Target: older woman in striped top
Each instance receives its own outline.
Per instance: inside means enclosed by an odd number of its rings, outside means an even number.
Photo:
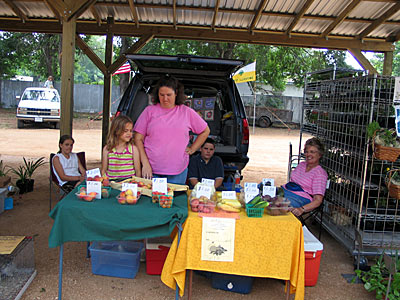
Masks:
[[[117,116],[112,122],[110,130],[107,139],[107,144],[104,146],[102,156],[102,166],[101,173],[107,175],[112,180],[116,180],[136,176],[141,177],[141,171],[139,151],[137,149],[133,144],[133,122],[128,116]]]
[[[293,208],[292,211],[294,215],[299,216],[306,212],[308,212],[320,206],[323,200],[326,188],[328,175],[326,171],[319,165],[321,159],[324,153],[324,145],[316,138],[308,139],[305,144],[304,152],[306,160],[298,165],[292,172],[290,178],[290,182],[282,186],[284,190],[285,197],[290,201]]]

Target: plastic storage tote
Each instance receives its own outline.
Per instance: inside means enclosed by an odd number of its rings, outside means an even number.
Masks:
[[[91,255],[92,274],[125,278],[134,278],[139,270],[140,262],[140,253],[144,246],[143,243],[132,241],[108,241],[98,242],[96,241],[89,247]]]

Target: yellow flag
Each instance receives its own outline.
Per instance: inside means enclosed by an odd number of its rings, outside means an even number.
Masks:
[[[256,62],[254,62],[245,66],[240,69],[234,74],[233,79],[236,83],[239,83],[251,81],[255,81],[256,79]]]

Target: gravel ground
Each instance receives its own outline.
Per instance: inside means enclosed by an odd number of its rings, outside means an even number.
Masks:
[[[49,198],[48,165],[40,168],[34,176],[35,182],[35,190],[14,199],[14,209],[0,213],[0,235],[28,235],[34,237],[35,255],[35,263],[38,274],[21,299],[26,300],[43,300],[58,299],[58,261],[59,249],[48,248],[48,238],[52,225],[52,220],[48,217],[49,209]],[[108,300],[139,299],[174,299],[174,292],[162,283],[159,276],[150,276],[145,273],[145,263],[141,263],[139,271],[135,279],[124,279],[92,275],[90,261],[86,256],[86,243],[67,243],[64,248],[63,299],[71,300],[80,299]],[[294,150],[298,147],[299,131],[279,128],[270,128],[266,129],[256,128],[255,133],[251,134],[249,155],[250,161],[244,172],[244,181],[259,181],[263,177],[274,178],[277,185],[286,181],[289,142],[294,143]],[[318,282],[315,287],[307,287],[305,299],[310,300],[322,299],[326,300],[375,299],[374,294],[368,294],[360,284],[348,284],[340,274],[353,272],[352,258],[345,249],[325,232],[323,232],[322,239],[324,246]],[[0,148],[1,158],[7,165],[16,166],[22,163],[22,156],[36,158],[44,156],[48,159],[49,153],[57,151],[59,134],[58,130],[41,127],[34,127],[17,130],[14,111],[0,109]],[[284,286],[281,280],[258,278],[254,281],[251,293],[247,295],[237,294],[213,289],[209,280],[205,277],[194,274],[192,299],[271,299],[284,299]],[[89,121],[88,116],[79,116],[74,122],[75,151],[86,151],[88,168],[99,167],[100,163],[101,137],[101,121]]]

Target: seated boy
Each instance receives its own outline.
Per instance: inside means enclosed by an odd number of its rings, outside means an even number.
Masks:
[[[201,146],[200,150],[200,154],[193,156],[190,160],[188,170],[189,185],[192,189],[197,183],[202,181],[202,178],[211,179],[215,180],[215,189],[221,187],[223,181],[224,175],[224,169],[222,161],[220,157],[214,156],[215,148],[215,143],[213,139],[207,138],[203,145]]]

